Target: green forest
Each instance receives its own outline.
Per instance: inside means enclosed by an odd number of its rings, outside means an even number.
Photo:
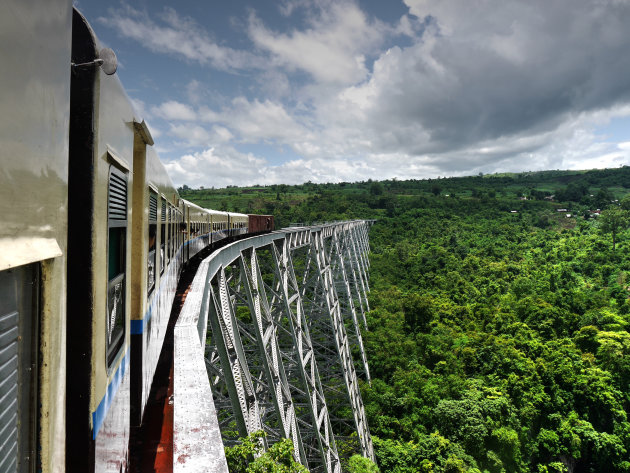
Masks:
[[[371,254],[369,331],[363,333],[373,381],[361,388],[380,472],[421,472],[630,472],[630,230],[630,167],[594,171],[557,171],[419,180],[264,186],[221,189],[180,189],[183,197],[206,207],[250,213],[274,214],[277,228],[291,224],[367,218],[376,220],[370,231]]]

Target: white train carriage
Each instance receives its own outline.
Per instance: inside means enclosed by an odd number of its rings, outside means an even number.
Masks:
[[[154,150],[152,138],[145,123],[134,110],[115,72],[115,55],[101,45],[85,18],[66,0],[51,0],[34,6],[19,0],[6,0],[0,20],[0,38],[12,47],[3,54],[2,88],[0,126],[0,206],[3,220],[0,226],[0,471],[29,471],[82,473],[127,471],[130,428],[140,423],[149,395],[179,278],[185,263],[207,246],[248,233],[247,215],[208,210],[181,199]]]
[[[212,242],[213,244],[218,242],[229,237],[229,216],[227,212],[211,210],[212,226],[211,224],[212,238]]]
[[[191,202],[183,200],[185,225],[184,230],[185,240],[184,245],[185,261],[189,260],[211,243],[210,227],[211,219],[211,213],[207,210]]]
[[[94,61],[105,54],[86,20],[75,9],[73,19],[72,52],[73,69],[70,100],[69,179],[68,322],[66,353],[68,378],[67,387],[67,450],[85,454],[66,456],[66,472],[119,472],[127,469],[130,424],[140,422],[161,348],[182,262],[177,228],[179,199],[175,189],[152,147],[153,141],[146,125],[136,113],[112,68]]]
[[[248,224],[249,218],[247,214],[238,213],[230,212],[229,215],[230,228],[230,232],[231,236],[236,236],[243,235],[248,233]]]
[[[179,197],[154,149],[146,144],[153,144],[148,135],[143,143],[137,135],[135,146],[138,155],[134,162],[134,175],[135,179],[133,204],[134,226],[132,234],[132,277],[133,283],[131,319],[131,425],[140,425],[159,358],[183,262],[181,222],[182,216],[179,210]]]
[[[72,2],[68,0],[51,0],[34,4],[18,0],[5,0],[0,17],[1,62],[0,85],[0,219],[0,471],[63,471],[65,458],[66,326],[68,187],[68,155]]]

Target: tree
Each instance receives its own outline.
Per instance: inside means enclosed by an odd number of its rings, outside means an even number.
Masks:
[[[609,190],[605,187],[601,187],[598,191],[595,196],[595,202],[598,208],[604,208],[608,206],[614,199],[614,194]]]
[[[384,190],[383,185],[379,182],[373,182],[370,186],[370,194],[373,195],[377,196],[378,195],[382,195]]]
[[[628,211],[618,208],[610,208],[602,212],[599,218],[601,231],[608,234],[608,233],[612,235],[613,251],[615,251],[616,246],[617,236],[620,232],[627,228],[628,224]]]
[[[263,439],[266,435],[262,430],[251,434],[246,438],[240,438],[240,444],[230,447],[226,447],[225,452],[230,473],[308,473],[308,470],[302,465],[296,462],[293,456],[293,442],[289,439],[284,439],[270,447],[265,453],[261,454],[263,450]],[[259,455],[255,459],[254,455]]]
[[[359,455],[355,453],[348,461],[347,473],[379,473],[379,470],[375,463],[369,459]]]

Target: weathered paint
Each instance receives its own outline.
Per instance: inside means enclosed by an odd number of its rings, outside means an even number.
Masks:
[[[109,400],[110,404],[102,409],[105,415],[100,424],[96,435],[95,456],[95,473],[117,473],[127,471],[127,455],[129,439],[129,410],[130,384],[129,353],[127,353],[117,372],[120,373],[120,381],[115,380],[110,386],[113,395],[110,400],[106,395],[104,399],[106,405]],[[116,383],[116,389],[112,388]],[[98,414],[102,410],[97,410]]]
[[[203,356],[204,345],[200,344],[197,326],[208,267],[208,258],[201,263],[189,291],[174,332],[174,369],[173,392],[174,405],[173,424],[173,473],[228,473],[223,444]]]
[[[132,296],[131,314],[132,354],[132,422],[138,426],[148,397],[161,350],[182,264],[183,251],[175,246],[176,253],[163,271],[158,270],[162,265],[161,259],[167,256],[159,251],[163,243],[168,246],[168,231],[163,241],[159,225],[171,223],[167,215],[162,216],[163,200],[168,211],[169,205],[177,206],[177,193],[172,183],[154,150],[141,134],[137,133],[134,142],[134,174],[135,180],[133,209],[134,217],[132,235],[132,280],[131,284]],[[149,200],[150,192],[155,192],[158,197],[158,207],[156,241],[156,256],[155,286],[151,294],[147,294],[147,270],[149,246]]]
[[[134,134],[133,124],[137,117],[116,74],[109,76],[99,69],[96,80],[95,93],[95,139],[93,160],[94,164],[94,206],[91,237],[93,242],[92,334],[92,364],[90,400],[90,417],[95,447],[95,471],[116,471],[114,466],[127,456],[129,433],[129,363],[130,329],[129,315],[131,311],[131,239],[132,211],[134,174],[120,164],[125,162],[132,168],[134,160],[133,146]],[[111,165],[127,173],[128,195],[126,246],[126,287],[125,310],[126,316],[125,340],[115,361],[108,368],[107,357],[106,336],[108,269],[108,194],[109,174]],[[103,420],[105,428],[101,430],[98,420]],[[120,382],[120,375],[124,372],[125,382]],[[98,50],[103,47],[96,41]]]
[[[15,0],[3,1],[0,19],[0,41],[2,45],[0,79],[2,90],[0,97],[0,209],[2,220],[0,227],[0,269],[39,261],[41,268],[40,350],[39,384],[41,405],[38,413],[41,468],[43,472],[64,471],[65,408],[65,299],[58,296],[66,291],[67,208],[70,59],[72,4],[70,0],[39,1],[35,9],[32,3]]]

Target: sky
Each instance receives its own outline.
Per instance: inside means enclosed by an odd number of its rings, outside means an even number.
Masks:
[[[152,132],[156,148],[174,183],[192,188],[302,183],[422,178],[555,169],[586,169],[630,166],[630,0],[254,0],[204,1],[199,0],[112,2],[78,0],[75,5],[85,15],[102,43],[115,51],[120,66],[117,73],[135,107]]]

